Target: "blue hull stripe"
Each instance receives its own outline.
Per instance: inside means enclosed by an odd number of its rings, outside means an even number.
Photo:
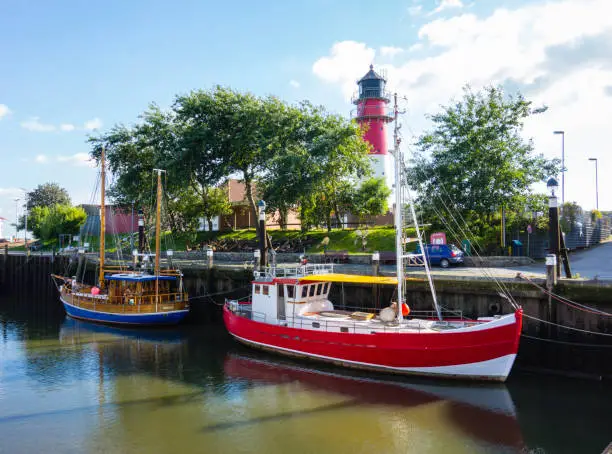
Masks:
[[[189,309],[175,311],[141,314],[118,314],[93,311],[72,305],[61,299],[65,309],[68,315],[74,318],[103,323],[130,325],[166,325],[179,323],[188,313]]]

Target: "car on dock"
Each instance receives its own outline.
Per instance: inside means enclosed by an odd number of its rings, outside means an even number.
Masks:
[[[452,244],[427,244],[425,246],[428,259],[430,265],[438,265],[443,268],[447,268],[452,264],[462,264],[464,261],[464,252],[454,245]],[[420,248],[417,244],[416,254],[421,254]]]

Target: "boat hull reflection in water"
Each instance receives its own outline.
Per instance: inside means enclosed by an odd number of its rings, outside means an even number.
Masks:
[[[279,385],[295,383],[307,389],[340,395],[350,398],[356,408],[367,405],[409,408],[444,406],[445,415],[453,427],[462,431],[465,435],[487,445],[502,446],[517,448],[523,447],[523,443],[513,401],[505,385],[497,384],[470,386],[451,384],[437,380],[425,380],[397,381],[346,372],[341,372],[328,368],[312,368],[286,361],[268,358],[262,359],[242,354],[229,353],[226,358],[224,367],[226,375],[235,378],[244,379],[261,384]]]

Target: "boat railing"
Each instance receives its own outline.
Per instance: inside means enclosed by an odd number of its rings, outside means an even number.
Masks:
[[[274,278],[295,278],[318,274],[328,274],[333,273],[334,268],[334,264],[307,264],[293,267],[266,267],[264,271],[255,270],[254,273],[255,280],[266,280]]]
[[[250,303],[243,303],[236,300],[226,300],[229,309],[233,312],[259,322],[281,326],[303,329],[347,333],[357,333],[366,334],[363,332],[368,330],[372,333],[377,332],[398,332],[398,323],[394,321],[388,323],[377,320],[373,323],[368,323],[368,320],[336,320],[332,319],[326,320],[320,317],[316,318],[312,318],[301,316],[287,316],[281,319],[269,316],[264,313],[252,310]],[[437,315],[436,311],[430,310],[422,311],[411,311],[410,316],[405,318],[406,322],[416,319],[437,320]],[[466,321],[463,317],[461,311],[446,311],[442,314],[451,319]],[[404,327],[419,332],[425,328],[420,325],[417,324]],[[367,310],[362,308],[358,312],[363,312]]]
[[[163,312],[186,309],[188,306],[188,294],[179,292],[154,294],[148,295],[116,295],[98,294],[96,295],[85,292],[73,291],[68,289],[64,291],[71,297],[72,304],[79,307],[89,308],[95,310],[104,307],[104,311],[115,312],[153,312]]]

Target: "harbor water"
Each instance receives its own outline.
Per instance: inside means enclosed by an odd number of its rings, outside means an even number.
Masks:
[[[34,311],[26,304],[0,300],[0,453],[13,454],[43,452],[66,453],[352,453],[601,453],[612,439],[612,387],[605,383],[540,375],[513,373],[505,385],[489,385],[375,375],[282,358],[237,345],[219,325],[190,325],[164,330],[137,330],[109,327],[71,320],[59,310]]]

